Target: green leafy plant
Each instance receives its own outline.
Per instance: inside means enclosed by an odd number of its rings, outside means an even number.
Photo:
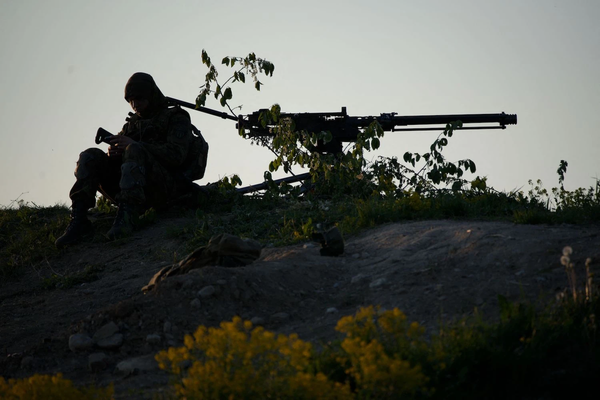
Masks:
[[[396,158],[383,158],[372,164],[366,161],[365,152],[379,149],[384,132],[379,123],[375,121],[359,132],[355,141],[342,152],[334,154],[317,151],[321,147],[333,141],[332,133],[327,131],[314,132],[296,129],[294,118],[287,115],[283,118],[280,105],[275,104],[269,109],[261,110],[258,119],[263,128],[274,125],[271,138],[249,136],[251,140],[269,148],[276,156],[269,164],[264,180],[272,184],[272,173],[282,168],[285,173],[292,173],[292,167],[308,168],[311,174],[314,189],[313,194],[337,196],[347,194],[363,198],[375,194],[402,196],[405,191],[415,191],[419,193],[435,190],[441,184],[456,190],[461,189],[467,182],[462,178],[465,171],[475,172],[476,165],[471,159],[460,160],[455,163],[447,161],[442,154],[443,148],[448,145],[448,138],[452,137],[454,131],[463,125],[459,121],[449,124],[431,146],[429,152],[421,154],[406,152],[403,158],[413,169],[399,163]],[[262,86],[258,75],[272,76],[275,67],[272,63],[251,53],[245,57],[224,57],[220,63],[235,70],[223,83],[219,79],[219,72],[207,52],[202,50],[202,62],[209,69],[196,101],[198,106],[203,106],[211,94],[235,116],[229,102],[234,97],[231,85],[237,82],[246,83],[246,75],[251,77],[257,90]],[[294,188],[290,185],[270,185],[267,191],[273,196],[290,195]],[[240,125],[240,134],[248,139],[245,129]],[[425,163],[419,168],[415,167],[421,160]]]
[[[448,124],[444,130],[432,144],[429,152],[421,154],[415,154],[410,152],[406,152],[403,157],[404,161],[412,165],[414,169],[419,161],[423,160],[424,164],[421,168],[417,170],[405,168],[403,176],[409,175],[406,179],[400,183],[402,189],[409,187],[419,193],[428,190],[435,190],[435,185],[443,184],[455,191],[459,190],[468,182],[462,178],[465,171],[476,172],[476,165],[472,160],[468,159],[459,160],[457,163],[447,161],[442,154],[443,149],[448,145],[448,138],[452,137],[454,131],[462,126],[461,121],[457,121]]]
[[[259,120],[264,128],[273,123],[277,124],[272,130],[272,138],[251,138],[259,143],[270,148],[276,156],[269,164],[266,178],[270,179],[270,174],[282,168],[284,172],[291,173],[293,167],[308,168],[311,174],[315,192],[321,195],[335,195],[349,192],[370,194],[373,189],[371,183],[364,179],[363,171],[367,164],[365,157],[365,152],[379,148],[383,130],[379,124],[375,121],[357,135],[357,139],[344,151],[338,154],[324,153],[318,150],[318,145],[325,145],[331,142],[333,137],[330,131],[312,132],[296,129],[296,125],[292,117],[281,117],[281,107],[276,104],[269,109],[261,111]],[[246,134],[241,130],[242,135]]]
[[[520,194],[521,198],[526,199],[530,207],[528,209],[519,211],[519,218],[524,219],[527,224],[533,221],[537,223],[543,222],[550,223],[560,222],[571,223],[598,221],[600,218],[600,182],[596,179],[595,186],[587,188],[581,188],[571,191],[564,189],[565,176],[568,163],[562,159],[557,172],[560,187],[554,187],[550,190],[544,188],[542,181],[538,179],[535,183],[531,180],[529,180],[530,189],[527,196]]]
[[[116,212],[117,208],[111,201],[102,195],[97,198],[96,203],[96,211],[102,213],[107,214]]]
[[[254,53],[250,53],[245,57],[228,56],[222,59],[221,64],[231,68],[236,68],[231,76],[227,78],[224,82],[219,82],[219,73],[215,65],[206,51],[202,49],[202,63],[209,69],[205,76],[205,82],[200,88],[200,92],[196,100],[197,106],[205,106],[208,96],[212,95],[223,107],[227,106],[232,114],[235,115],[228,102],[233,99],[233,92],[230,84],[237,82],[245,83],[247,74],[253,80],[255,89],[259,91],[262,84],[258,77],[261,72],[266,76],[272,76],[275,68],[274,64],[265,59],[257,57]]]
[[[559,176],[559,185],[561,185],[561,189],[564,189],[564,184],[563,186],[564,178],[564,174],[566,173],[568,165],[567,161],[563,160],[561,160],[559,166],[558,170],[557,168],[557,173]]]
[[[367,128],[358,132],[355,142],[350,143],[343,151],[336,153],[318,151],[334,139],[331,132],[326,131],[316,132],[297,130],[294,118],[286,113],[283,118],[280,106],[276,104],[267,110],[261,110],[258,118],[263,128],[270,126],[272,139],[249,137],[253,140],[270,148],[277,157],[269,163],[268,180],[271,173],[282,168],[284,172],[291,173],[294,167],[308,168],[311,174],[315,194],[336,196],[350,194],[354,197],[367,197],[373,195],[380,195],[400,197],[411,191],[419,193],[434,192],[442,187],[449,187],[455,191],[462,189],[467,182],[462,176],[468,171],[472,173],[476,171],[475,163],[469,159],[452,162],[446,160],[442,153],[454,131],[463,125],[459,121],[449,124],[431,146],[428,152],[421,154],[408,152],[404,154],[403,161],[413,168],[400,163],[397,158],[380,157],[374,164],[366,161],[366,152],[379,149],[384,132],[378,121],[373,121]],[[420,167],[416,167],[420,162],[424,164]]]

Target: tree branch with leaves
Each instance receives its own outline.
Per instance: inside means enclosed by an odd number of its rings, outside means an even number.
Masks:
[[[246,76],[250,76],[254,84],[255,89],[259,92],[262,83],[259,79],[259,74],[262,73],[266,76],[272,76],[274,71],[274,64],[262,58],[257,57],[254,53],[250,53],[245,57],[235,57],[227,56],[222,59],[221,64],[231,68],[237,67],[231,76],[221,83],[219,81],[219,74],[215,65],[206,51],[202,49],[202,63],[209,69],[205,76],[205,81],[196,99],[197,106],[205,106],[208,96],[212,95],[223,107],[227,107],[233,116],[237,116],[228,102],[234,97],[231,85],[236,82],[246,83]]]

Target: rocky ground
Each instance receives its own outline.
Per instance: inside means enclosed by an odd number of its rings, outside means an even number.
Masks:
[[[397,307],[433,332],[440,322],[472,315],[475,309],[492,319],[497,313],[497,299],[500,294],[510,299],[553,297],[567,286],[566,275],[559,261],[563,246],[570,245],[574,250],[573,258],[581,271],[586,257],[600,257],[600,226],[541,225],[531,226],[500,222],[456,221],[429,221],[389,224],[346,238],[344,254],[338,257],[322,257],[316,243],[263,249],[260,259],[248,266],[232,268],[210,266],[163,280],[147,294],[140,291],[155,273],[172,262],[164,261],[176,253],[182,259],[183,240],[172,233],[186,226],[187,221],[180,218],[163,218],[152,226],[136,233],[132,238],[114,243],[85,243],[66,249],[59,257],[30,268],[20,279],[0,282],[0,374],[6,378],[60,372],[77,383],[105,385],[113,381],[117,398],[149,398],[168,382],[169,376],[157,368],[152,356],[160,349],[181,345],[185,334],[193,332],[198,325],[214,326],[237,315],[267,329],[286,334],[297,332],[301,338],[318,344],[335,338],[334,326],[341,316],[355,313],[360,306],[377,305],[387,308]],[[69,284],[67,279],[48,279],[52,274],[61,277],[77,276],[86,283]]]

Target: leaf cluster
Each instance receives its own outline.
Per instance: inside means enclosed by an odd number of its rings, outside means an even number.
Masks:
[[[205,81],[196,99],[197,106],[205,106],[208,96],[212,95],[223,107],[227,106],[233,114],[233,111],[228,102],[233,99],[233,92],[230,84],[237,82],[246,83],[246,76],[250,76],[254,84],[255,89],[259,91],[263,83],[258,79],[260,72],[267,76],[272,76],[274,71],[274,64],[267,60],[257,57],[254,53],[250,53],[245,57],[223,57],[221,64],[231,68],[235,68],[233,74],[220,84],[219,79],[219,74],[208,53],[203,48],[202,53],[202,63],[209,69],[205,76]]]
[[[462,178],[465,172],[476,173],[476,164],[470,159],[459,160],[457,163],[447,161],[442,154],[443,149],[449,144],[448,138],[452,137],[454,131],[462,127],[460,120],[455,122],[447,124],[446,128],[430,146],[429,152],[421,154],[409,152],[405,152],[403,160],[414,168],[422,159],[424,162],[423,166],[417,170],[404,167],[401,174],[396,173],[396,175],[403,175],[408,178],[400,181],[400,188],[403,190],[410,188],[419,193],[434,190],[437,185],[443,184],[447,187],[451,187],[455,191],[459,190],[468,182]]]

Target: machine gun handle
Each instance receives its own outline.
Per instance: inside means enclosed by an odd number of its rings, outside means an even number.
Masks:
[[[106,143],[110,145],[109,138],[110,138],[114,135],[103,128],[101,127],[97,129],[97,133],[95,138],[95,142],[96,144],[100,144],[102,142]]]

